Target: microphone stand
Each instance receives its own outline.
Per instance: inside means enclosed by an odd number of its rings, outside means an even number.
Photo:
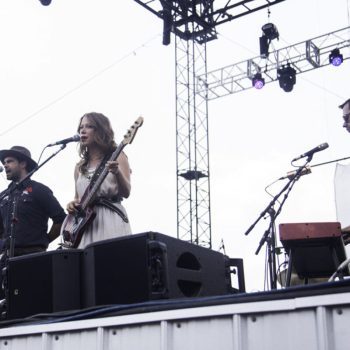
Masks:
[[[273,207],[268,208],[268,213],[270,217],[270,223],[268,229],[264,233],[259,243],[259,245],[254,255],[258,255],[265,241],[267,244],[267,249],[269,272],[271,289],[277,289],[277,277],[275,272],[276,270],[276,256],[275,252],[276,242],[275,225],[276,213]]]
[[[259,245],[255,253],[257,255],[266,241],[267,245],[268,261],[269,266],[270,284],[271,289],[277,289],[276,262],[275,245],[276,247],[275,222],[277,217],[280,213],[285,202],[289,194],[297,180],[301,177],[301,172],[305,169],[307,164],[311,161],[313,154],[308,156],[308,157],[304,165],[300,166],[293,176],[290,176],[289,180],[287,183],[277,195],[273,197],[272,201],[268,205],[261,213],[255,221],[244,234],[247,235],[251,232],[256,225],[265,215],[269,214],[270,218],[270,223],[268,229],[264,233],[259,243]],[[278,199],[284,192],[286,192],[282,201],[277,211],[275,211],[274,206]]]

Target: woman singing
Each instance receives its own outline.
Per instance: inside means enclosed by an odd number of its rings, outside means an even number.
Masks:
[[[131,188],[130,181],[130,177],[131,171],[129,166],[128,159],[124,152],[121,152],[117,159],[113,161],[109,160],[111,155],[117,146],[114,140],[114,134],[109,119],[101,113],[90,112],[82,116],[79,123],[78,130],[80,136],[79,155],[81,159],[77,164],[74,171],[75,185],[75,195],[74,200],[68,203],[67,208],[68,213],[73,214],[78,211],[81,200],[86,189],[91,183],[95,183],[100,172],[107,166],[108,174],[97,191],[93,203],[93,210],[96,214],[94,220],[84,229],[80,243],[78,248],[83,248],[87,245],[93,242],[126,235],[131,234],[131,230],[128,218],[125,210],[121,203],[122,200],[129,197]]]

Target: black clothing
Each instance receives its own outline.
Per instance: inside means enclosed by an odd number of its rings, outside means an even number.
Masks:
[[[14,182],[10,184],[7,190],[7,194],[0,203],[0,236],[4,244],[4,248],[9,248],[9,238],[12,232],[15,244],[15,249],[25,252],[27,247],[30,253],[32,249],[39,249],[46,250],[49,244],[48,229],[48,221],[50,217],[55,225],[62,223],[66,215],[64,211],[50,189],[46,186],[30,179],[27,179],[16,189],[10,192],[15,185]],[[15,218],[13,221],[13,212]],[[13,224],[13,229],[10,228]]]

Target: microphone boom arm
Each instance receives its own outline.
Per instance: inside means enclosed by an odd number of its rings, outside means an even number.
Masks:
[[[300,166],[299,168],[294,175],[289,178],[289,180],[279,193],[275,196],[265,209],[264,209],[256,220],[249,228],[245,233],[245,235],[248,235],[253,229],[256,225],[261,219],[263,217],[267,214],[274,205],[279,197],[281,196],[283,192],[285,192],[294,181],[297,181],[300,176],[301,173],[306,166],[308,162],[308,160],[307,160],[304,165]]]
[[[245,233],[245,235],[249,234],[249,233],[261,219],[263,217],[268,213],[270,216],[270,223],[268,229],[264,233],[259,243],[259,245],[255,253],[257,255],[266,241],[267,243],[267,254],[268,258],[267,262],[269,267],[268,269],[269,271],[270,285],[271,289],[276,289],[277,287],[276,259],[276,254],[275,249],[276,243],[275,224],[277,216],[279,215],[286,200],[289,194],[297,180],[301,177],[303,171],[306,167],[308,160],[307,160],[304,165],[299,167],[299,168],[294,175],[290,177],[288,182],[276,196],[274,196],[272,200],[266,208],[262,212],[258,218],[250,227]],[[277,211],[274,210],[274,206],[277,200],[282,194],[284,192],[286,192],[282,201]]]

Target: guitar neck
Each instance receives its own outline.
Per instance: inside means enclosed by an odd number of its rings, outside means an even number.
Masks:
[[[108,174],[108,170],[106,166],[96,180],[92,187],[88,186],[82,198],[81,207],[84,210],[91,205],[91,204],[94,199],[96,194],[102,183]],[[125,145],[124,143],[120,143],[119,145],[109,158],[108,161],[112,161],[116,160],[122,151],[124,149]]]

